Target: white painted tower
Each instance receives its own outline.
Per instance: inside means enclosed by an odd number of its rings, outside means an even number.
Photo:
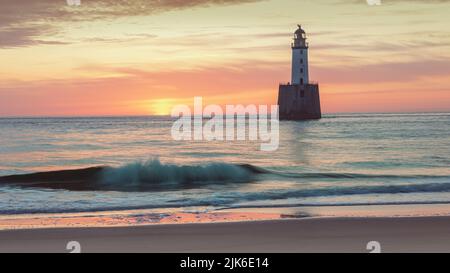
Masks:
[[[299,24],[298,28],[295,32],[294,41],[291,46],[292,48],[292,76],[291,83],[285,84],[280,84],[278,97],[279,113],[280,120],[310,120],[319,119],[322,117],[321,110],[319,88],[319,83],[311,83],[309,80],[308,51],[309,47],[306,41],[306,33]]]
[[[309,77],[308,54],[308,44],[306,41],[306,33],[302,28],[300,24],[298,29],[294,35],[294,41],[292,44],[292,84],[297,85],[304,85],[309,84]]]

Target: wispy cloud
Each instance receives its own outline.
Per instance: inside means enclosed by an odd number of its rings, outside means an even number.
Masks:
[[[313,67],[312,72],[315,79],[331,84],[369,83],[392,82],[409,82],[417,80],[424,77],[435,76],[450,76],[450,61],[434,60],[416,60],[418,61],[404,62],[395,62],[353,66],[351,67]]]
[[[43,115],[80,115],[138,114],[148,114],[149,109],[144,110],[136,106],[136,102],[169,98],[175,98],[180,100],[191,99],[194,94],[200,96],[220,98],[212,102],[219,104],[232,101],[245,104],[257,101],[271,103],[272,98],[261,101],[261,97],[267,97],[267,93],[275,94],[278,87],[278,80],[286,77],[289,66],[287,64],[267,62],[248,61],[227,66],[212,66],[189,70],[148,71],[129,67],[87,66],[77,68],[87,72],[116,74],[112,77],[57,79],[25,82],[21,81],[4,82],[0,88],[0,115],[28,115],[32,114]],[[10,103],[19,100],[23,103]],[[20,98],[30,98],[25,100]]]
[[[49,44],[56,43],[65,43],[56,41],[44,41],[39,38],[51,31],[56,32],[58,23],[72,21],[92,21],[104,19],[115,19],[123,17],[150,15],[172,10],[200,7],[206,7],[214,5],[228,5],[262,1],[263,0],[130,0],[126,1],[116,0],[98,0],[82,1],[82,6],[68,6],[65,1],[59,0],[41,0],[37,1],[21,0],[1,0],[0,5],[0,48],[27,46],[45,43]]]
[[[49,35],[53,33],[53,28],[49,27],[39,26],[27,26],[21,27],[17,26],[17,27],[0,28],[0,48],[10,48],[42,44],[53,45],[57,45],[66,44],[68,42],[45,39],[40,38],[40,37]]]
[[[125,1],[117,0],[98,0],[82,1],[82,6],[68,6],[64,0],[41,0],[37,1],[21,0],[2,0],[0,12],[0,25],[5,26],[22,22],[30,22],[54,20],[94,20],[114,17],[148,15],[172,10],[199,7],[206,7],[214,5],[228,5],[262,1],[265,0],[129,0]]]

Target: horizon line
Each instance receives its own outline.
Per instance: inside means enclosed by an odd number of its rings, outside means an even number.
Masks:
[[[125,118],[130,117],[128,118],[139,117],[171,117],[171,115],[163,115],[149,114],[147,115],[21,115],[13,116],[15,115],[7,116],[0,116],[0,119],[29,118],[88,118]],[[394,112],[334,112],[324,113],[325,117],[331,115],[353,115],[360,114],[364,115],[373,114],[382,114],[386,115],[391,114],[407,114],[411,115],[416,114],[450,114],[450,110],[445,111],[416,111]]]

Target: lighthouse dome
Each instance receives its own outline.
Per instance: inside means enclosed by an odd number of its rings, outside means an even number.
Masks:
[[[295,33],[296,35],[300,35],[305,34],[305,31],[302,29],[301,25],[298,25],[299,28],[297,29]]]

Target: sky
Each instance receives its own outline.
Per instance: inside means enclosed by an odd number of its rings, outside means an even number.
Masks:
[[[194,96],[202,96],[205,104],[259,104],[272,105],[277,103],[278,84],[290,81],[291,41],[298,23],[306,30],[310,47],[310,79],[320,84],[322,110],[326,113],[357,112],[450,112],[450,0],[383,0],[380,6],[369,6],[365,0],[81,0],[81,6],[69,6],[65,0],[0,0],[0,116],[98,116],[121,115],[167,115],[176,104],[192,104]]]

